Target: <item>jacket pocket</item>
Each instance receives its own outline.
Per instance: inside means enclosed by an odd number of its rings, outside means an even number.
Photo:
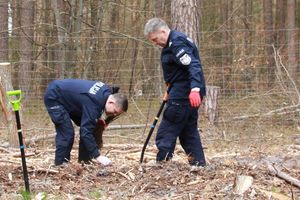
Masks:
[[[52,108],[48,109],[49,116],[50,114],[51,119],[54,124],[63,124],[65,121],[66,117],[65,115],[67,114],[65,110],[62,106],[56,106],[56,108]]]

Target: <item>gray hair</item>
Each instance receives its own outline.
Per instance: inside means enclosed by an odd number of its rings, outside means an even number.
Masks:
[[[153,18],[149,20],[148,21],[145,25],[144,30],[144,35],[147,36],[151,33],[158,31],[160,28],[164,28],[169,29],[169,28],[166,22],[163,20],[159,18]]]

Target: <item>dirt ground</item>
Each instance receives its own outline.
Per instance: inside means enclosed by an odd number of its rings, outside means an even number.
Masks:
[[[182,149],[177,145],[174,159],[170,162],[158,164],[154,163],[156,152],[155,146],[149,146],[146,151],[144,164],[139,164],[141,145],[119,145],[105,144],[102,152],[112,159],[113,165],[106,167],[101,166],[95,163],[82,165],[76,162],[77,154],[77,147],[73,147],[71,163],[62,167],[53,167],[54,149],[51,145],[46,149],[41,149],[34,145],[26,149],[27,159],[26,157],[31,192],[30,197],[24,193],[24,183],[22,175],[22,169],[18,149],[13,150],[4,148],[0,149],[1,158],[0,163],[0,199],[75,199],[79,200],[96,199],[134,199],[139,200],[156,199],[180,199],[184,200],[201,199],[205,200],[212,199],[257,199],[261,200],[268,199],[287,199],[300,200],[300,188],[270,171],[270,167],[278,170],[299,183],[300,177],[300,136],[284,143],[280,140],[264,141],[258,141],[253,144],[243,144],[239,141],[230,143],[208,144],[205,148],[206,157],[208,163],[207,167],[193,171],[187,163],[187,159]],[[247,181],[240,183],[236,181],[244,177]]]

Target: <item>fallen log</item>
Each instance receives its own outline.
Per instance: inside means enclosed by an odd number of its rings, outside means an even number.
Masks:
[[[299,188],[300,188],[300,180],[297,179],[281,171],[278,167],[274,165],[268,164],[267,166],[269,171],[270,171],[271,174],[275,175],[280,178]]]
[[[146,126],[142,124],[138,124],[136,125],[112,125],[108,126],[106,130],[105,131],[115,130],[128,129],[134,129],[143,128]],[[50,134],[39,136],[38,136],[31,138],[25,140],[25,144],[27,145],[35,143],[39,141],[52,139],[55,138],[56,134],[57,133],[52,133],[54,134]],[[108,135],[104,137],[109,137]],[[119,137],[121,137],[122,136],[117,136]],[[112,136],[115,137],[117,137],[116,136]],[[127,139],[129,138],[124,138]],[[4,147],[3,145],[2,147]]]
[[[31,157],[36,155],[36,153],[32,152],[26,152],[25,155],[25,157]],[[19,153],[13,153],[12,156],[16,158],[21,158],[21,154]]]
[[[277,192],[279,193],[272,191],[267,191],[256,186],[254,186],[254,189],[258,190],[263,193],[269,197],[269,199],[274,199],[271,197],[273,197],[280,200],[291,200],[291,197],[288,196],[284,194]]]

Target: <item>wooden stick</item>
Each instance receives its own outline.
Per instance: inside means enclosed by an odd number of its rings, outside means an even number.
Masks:
[[[0,159],[0,162],[9,163],[13,164],[17,164],[19,167],[20,163],[20,162],[8,160],[6,159]]]
[[[249,119],[247,118],[264,117],[268,117],[272,116],[276,114],[277,115],[284,115],[294,113],[300,112],[300,108],[299,110],[300,105],[298,104],[296,105],[288,106],[284,107],[274,110],[272,110],[266,113],[262,114],[260,113],[251,115],[247,115],[235,117],[234,117],[231,119],[226,121]]]
[[[0,147],[0,150],[8,153],[13,153],[11,151],[4,147]]]
[[[128,180],[130,181],[131,180],[130,177],[125,174],[121,172],[115,172],[118,174],[122,176]]]
[[[274,174],[280,178],[281,178],[295,186],[299,188],[300,188],[300,181],[297,179],[283,172],[277,167],[274,165],[268,164],[267,166],[269,170],[272,173],[270,174]]]
[[[50,169],[38,168],[31,171],[32,172],[37,172],[49,174],[49,173],[56,174],[60,172],[58,170]]]
[[[30,152],[26,153],[25,152],[25,157],[31,157],[36,155],[36,153]],[[21,156],[21,154],[20,153],[16,153],[11,155],[16,158],[20,158]]]

